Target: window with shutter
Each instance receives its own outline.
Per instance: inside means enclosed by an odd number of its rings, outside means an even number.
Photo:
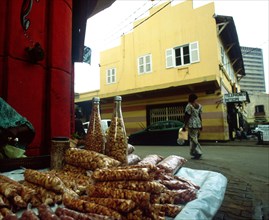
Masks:
[[[106,76],[106,80],[107,84],[111,84],[116,82],[116,68],[110,68],[112,69],[107,69]]]
[[[173,63],[174,58],[173,60],[174,55],[173,57],[173,51],[175,51],[171,48],[170,48],[166,50],[166,68],[169,68],[174,67],[174,61]]]
[[[194,43],[190,43],[190,53],[191,63],[199,62],[200,61],[199,54],[199,47],[198,42],[192,42]]]
[[[147,54],[149,55],[145,55],[138,58],[138,73],[141,74],[148,73],[152,72],[152,58],[151,54]]]
[[[175,47],[174,48],[170,48],[166,50],[166,68],[170,68],[175,67],[187,65],[191,63],[199,62],[200,61],[199,54],[199,47],[198,42],[192,42],[192,43]]]

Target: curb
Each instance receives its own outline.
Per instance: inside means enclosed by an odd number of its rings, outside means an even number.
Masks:
[[[204,146],[234,146],[251,147],[269,147],[269,142],[262,143],[258,143],[258,141],[249,140],[245,140],[239,141],[241,140],[229,141],[204,141],[200,140],[199,142]]]

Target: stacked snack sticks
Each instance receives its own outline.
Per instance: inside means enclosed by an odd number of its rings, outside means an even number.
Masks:
[[[120,105],[121,97],[115,97],[115,108],[112,120],[112,126],[109,130],[105,150],[103,148],[103,136],[99,135],[102,141],[93,142],[95,135],[89,130],[85,149],[74,146],[66,150],[64,156],[64,167],[60,170],[39,171],[25,168],[23,180],[17,181],[0,174],[0,219],[12,220],[21,219],[33,220],[37,219],[46,220],[50,219],[77,220],[102,220],[106,219],[113,220],[161,220],[167,217],[176,217],[185,204],[195,199],[199,187],[190,181],[174,175],[186,162],[185,158],[175,155],[171,155],[165,158],[159,155],[152,154],[142,159],[134,153],[134,146],[127,143],[126,134]],[[92,124],[96,118],[100,121],[99,108],[95,112],[95,117],[91,117]],[[100,123],[95,124],[95,128],[100,134]]]
[[[120,162],[105,155],[92,151],[75,148],[71,148],[66,151],[65,160],[66,163],[63,170],[57,170],[39,171],[30,169],[26,169],[24,173],[24,180],[17,182],[1,174],[0,179],[0,219],[48,219],[47,216],[53,217],[52,219],[142,219],[165,219],[165,216],[174,217],[178,214],[186,203],[196,198],[197,191],[200,187],[187,180],[174,175],[175,172],[183,166],[186,161],[184,158],[174,155],[164,158],[158,155],[149,155],[134,165],[121,166]]]

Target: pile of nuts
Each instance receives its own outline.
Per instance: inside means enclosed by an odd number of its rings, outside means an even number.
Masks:
[[[128,145],[125,128],[123,119],[118,117],[115,117],[111,122],[111,124],[108,132],[106,144],[105,149],[105,153],[106,155],[115,159],[121,162],[122,165],[127,165],[128,163],[128,157],[127,159],[128,151]]]

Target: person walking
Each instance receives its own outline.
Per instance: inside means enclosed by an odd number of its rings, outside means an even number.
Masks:
[[[190,94],[188,99],[188,103],[185,108],[184,122],[183,131],[186,131],[187,128],[190,139],[190,155],[193,156],[193,159],[199,159],[202,155],[201,145],[200,144],[198,140],[199,138],[200,132],[202,129],[202,120],[201,116],[202,110],[202,105],[197,102],[198,96],[195,94]]]

